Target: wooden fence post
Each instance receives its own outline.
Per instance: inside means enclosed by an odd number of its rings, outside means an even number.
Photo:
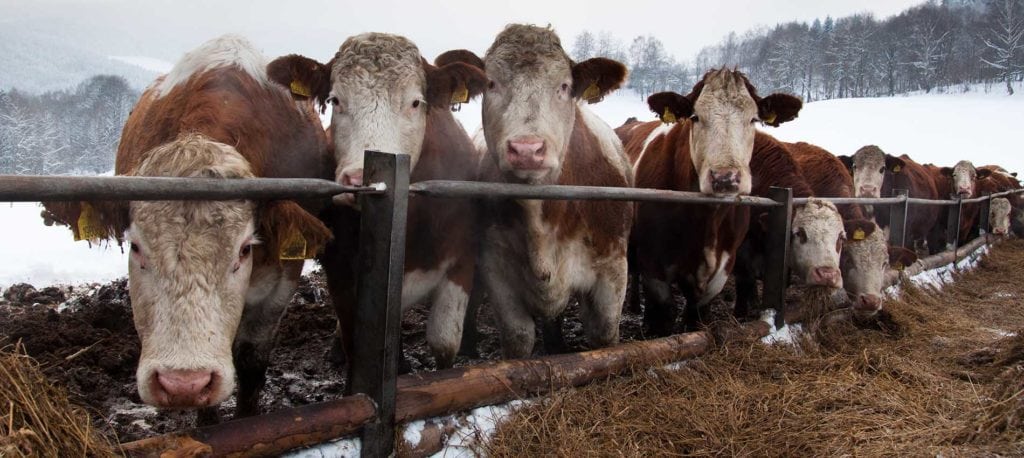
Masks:
[[[763,286],[763,298],[764,306],[773,308],[776,312],[775,319],[776,328],[781,328],[785,323],[785,316],[787,309],[785,298],[789,277],[789,271],[788,258],[793,209],[792,198],[792,189],[772,187],[769,192],[768,197],[782,204],[771,208],[769,215],[766,262]]]
[[[963,206],[961,197],[957,196],[954,200],[955,202],[949,209],[948,214],[946,236],[947,244],[946,251],[955,250],[959,245],[959,238],[960,220]]]
[[[906,247],[906,241],[905,237],[906,231],[906,219],[908,212],[908,201],[904,200],[905,201],[899,204],[890,205],[890,227],[889,244],[893,246],[902,247]],[[908,190],[904,189],[895,189],[893,193],[893,197],[908,197]]]
[[[384,194],[358,195],[361,211],[360,240],[357,269],[358,277],[357,307],[354,318],[353,349],[349,362],[352,366],[349,392],[367,394],[377,405],[378,418],[364,426],[362,434],[362,457],[386,457],[394,454],[397,360],[399,356],[402,282],[404,270],[406,225],[409,179],[409,156],[366,151],[364,161],[364,182],[372,185],[383,184]]]

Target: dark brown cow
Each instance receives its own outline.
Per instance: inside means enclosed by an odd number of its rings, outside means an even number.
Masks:
[[[992,174],[991,170],[981,169],[976,169],[970,161],[960,161],[953,167],[938,167],[930,164],[926,169],[937,190],[938,198],[943,199],[954,199],[958,197],[965,199],[979,197],[978,180],[983,180]],[[932,254],[945,250],[950,241],[947,236],[947,230],[949,207],[943,206],[937,212],[937,220],[930,230],[929,239],[929,250]],[[972,232],[979,219],[980,204],[964,204],[961,209],[959,229],[959,246],[970,241]]]
[[[237,370],[239,387],[237,415],[257,414],[258,400],[279,320],[291,299],[300,276],[304,258],[314,255],[331,235],[319,221],[294,202],[257,202],[239,200],[218,202],[164,201],[82,205],[49,205],[49,218],[71,225],[80,237],[107,236],[130,242],[129,283],[134,319],[142,347],[137,373],[138,390],[143,402],[160,407],[190,408],[216,405],[232,394]],[[240,37],[226,36],[211,41],[184,56],[169,73],[147,89],[129,117],[117,151],[116,175],[242,179],[256,177],[286,177],[323,178],[332,167],[322,128],[284,90],[267,79],[264,57],[249,43]]]
[[[894,189],[906,189],[911,198],[932,199],[939,198],[934,181],[928,170],[905,155],[897,157],[887,154],[877,146],[869,145],[860,149],[852,156],[838,156],[853,175],[854,189],[857,197],[892,197]],[[935,225],[939,217],[939,207],[927,205],[911,205],[908,210],[906,232],[909,247],[929,240],[929,232]],[[890,223],[888,207],[865,206],[866,213],[871,215],[881,228],[888,228]]]
[[[629,127],[632,135],[625,149],[634,165],[636,187],[689,191],[722,195],[748,194],[752,187],[750,164],[755,138],[754,122],[761,121],[774,126],[795,118],[801,106],[800,99],[779,93],[761,99],[742,73],[728,70],[714,70],[706,74],[688,96],[662,92],[648,98],[649,107],[665,121],[679,121],[665,125],[657,121]],[[674,331],[676,312],[670,286],[677,283],[687,300],[685,319],[687,327],[695,327],[700,320],[702,310],[723,288],[736,260],[736,253],[748,230],[750,207],[737,206],[677,205],[640,203],[638,207],[633,239],[639,272],[647,295],[645,323],[650,333],[666,336]]]
[[[890,265],[899,268],[916,262],[917,257],[912,251],[899,247],[889,247],[884,234],[873,221],[865,219],[861,205],[840,205],[839,210],[843,217],[846,235],[840,262],[844,288],[855,312],[873,314],[882,308],[885,275]],[[787,149],[797,163],[816,196],[842,198],[853,197],[853,178],[841,160],[827,151],[815,145],[802,142],[786,144]]]
[[[304,57],[292,55],[276,59],[268,68],[277,82],[289,86],[299,82],[320,103],[331,103],[333,112],[330,130],[337,164],[335,179],[346,184],[362,184],[363,152],[367,149],[411,154],[411,182],[437,179],[475,181],[480,157],[467,134],[452,116],[450,106],[480,94],[487,80],[478,66],[457,61],[473,54],[454,50],[437,57],[436,66],[425,62],[415,44],[403,37],[372,32],[347,39],[329,64],[321,64]],[[424,301],[431,303],[426,339],[440,368],[452,366],[461,339],[463,320],[473,281],[478,240],[476,206],[471,200],[412,197],[408,209],[405,271],[402,295],[403,309]],[[340,348],[335,348],[335,356],[346,356],[351,345],[355,309],[357,237],[351,231],[358,227],[358,212],[350,208],[337,208],[324,217],[337,235],[321,258],[339,319]]]

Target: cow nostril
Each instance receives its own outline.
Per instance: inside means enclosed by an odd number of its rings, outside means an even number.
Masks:
[[[514,141],[508,141],[508,148],[511,154],[527,157],[540,157],[544,155],[546,149],[543,141],[528,139],[530,140]]]
[[[167,371],[157,371],[154,375],[153,387],[159,403],[169,407],[195,407],[205,405],[209,400],[219,378],[212,370],[169,370]]]
[[[363,170],[361,169],[356,170],[346,171],[342,173],[342,185],[349,186],[362,186],[363,182]]]

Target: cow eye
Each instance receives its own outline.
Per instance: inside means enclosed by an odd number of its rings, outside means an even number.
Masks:
[[[807,234],[804,228],[799,228],[794,235],[797,237],[801,244],[802,243],[807,243],[808,239]]]
[[[761,121],[757,117],[751,119],[751,124],[755,124]]]
[[[695,114],[688,118],[694,123],[698,123],[699,121],[699,117]]]
[[[326,104],[327,103],[333,106],[337,106],[339,102],[338,98],[337,97],[332,95],[333,96],[329,96],[326,100]]]
[[[136,244],[131,242],[130,246],[130,250],[134,253],[140,255],[141,255],[141,251],[140,247]]]
[[[490,89],[492,90],[496,88],[496,82],[492,80],[488,82],[488,89]]]
[[[879,169],[879,173],[883,173],[885,172],[885,168],[884,166]]]
[[[239,258],[244,259],[250,255],[252,250],[252,244],[247,243],[241,247],[239,254]]]
[[[420,106],[420,100],[414,100],[412,104],[412,108],[416,109],[417,108]]]

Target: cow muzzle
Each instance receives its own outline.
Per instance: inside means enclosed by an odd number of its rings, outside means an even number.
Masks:
[[[218,390],[222,378],[217,372],[207,369],[197,370],[158,370],[153,372],[149,385],[150,390],[153,400],[157,407],[170,408],[196,408],[209,406],[214,395]]]
[[[861,186],[858,191],[858,197],[879,197],[879,192],[877,187],[872,185],[873,186]]]
[[[968,188],[960,188],[957,193],[956,196],[961,197],[959,198],[966,199],[971,198],[972,194],[972,191]]]
[[[995,235],[1003,236],[1007,235],[1007,231],[1008,232],[1006,228],[998,227],[1000,228],[993,228],[992,232]]]
[[[853,300],[852,308],[855,313],[866,316],[870,316],[875,314],[882,309],[882,300],[879,295],[869,294],[860,294],[854,302]]]
[[[738,169],[718,169],[709,171],[712,190],[715,194],[722,194],[735,193],[739,192],[741,175]]]
[[[512,139],[507,142],[507,159],[512,168],[519,170],[541,170],[546,168],[547,149],[545,143],[541,138],[532,136],[526,137],[519,137]]]
[[[841,280],[842,278],[839,270],[833,267],[818,267],[811,269],[809,274],[808,283],[809,285],[818,286],[825,286],[835,288],[841,287]]]

